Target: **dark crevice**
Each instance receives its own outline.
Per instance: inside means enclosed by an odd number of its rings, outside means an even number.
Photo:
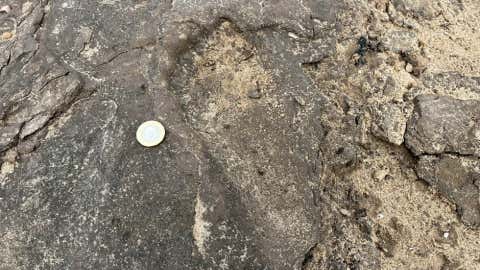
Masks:
[[[9,50],[8,55],[8,57],[5,65],[1,66],[0,69],[0,79],[2,74],[2,73],[5,68],[10,64],[11,58],[11,53]]]
[[[480,158],[478,155],[472,154],[462,154],[457,152],[451,151],[445,151],[441,153],[422,153],[417,156],[415,156],[419,158],[423,156],[429,156],[433,157],[440,158],[445,155],[449,155],[454,156],[458,158],[473,158],[480,159]]]
[[[21,139],[20,140],[20,135],[21,131],[25,125],[25,123],[22,123],[19,128],[19,132],[13,138],[12,142],[6,146],[5,147],[3,150],[0,150],[0,154],[2,154],[8,151],[14,147],[16,147],[19,143]]]
[[[317,59],[313,61],[305,61],[300,64],[304,67],[311,67],[315,69],[318,69],[320,64],[322,64],[325,60],[326,59],[330,57],[326,55],[324,56],[322,56],[321,59]]]
[[[307,270],[307,267],[310,266],[311,262],[312,264],[314,259],[314,254],[315,250],[317,247],[318,243],[317,243],[308,250],[308,251],[304,256],[304,258],[302,262],[302,265],[301,269],[303,270]]]
[[[43,85],[42,86],[37,92],[39,93],[43,92],[44,89],[53,82],[58,80],[69,75],[69,73],[71,72],[67,71],[66,72],[55,77],[49,80]],[[30,91],[27,96],[24,97],[27,98],[28,98],[32,91]]]
[[[106,61],[99,64],[95,66],[95,68],[99,68],[103,66],[107,65],[112,62],[116,59],[124,54],[129,53],[129,50],[124,50],[126,51],[122,51],[116,54],[110,58]]]
[[[30,134],[26,136],[22,139],[21,140],[20,135],[25,125],[28,121],[24,122],[19,130],[19,132],[17,135],[17,139],[8,149],[4,150],[7,151],[17,146],[22,142],[26,141],[40,133],[50,126],[67,111],[78,101],[81,100],[79,97],[83,91],[82,84],[80,84],[78,89],[70,102],[66,103],[63,107],[53,112],[53,113],[45,123],[39,128]],[[32,115],[32,119],[36,118]],[[94,93],[91,93],[90,97]]]

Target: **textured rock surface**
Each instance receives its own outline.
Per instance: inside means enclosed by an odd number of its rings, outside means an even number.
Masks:
[[[464,221],[471,225],[480,225],[480,160],[475,158],[460,158],[456,156],[445,155],[440,157],[430,156],[422,156],[419,161],[417,170],[420,177],[437,188],[440,192],[448,197],[455,202],[458,206],[457,210]]]
[[[414,0],[393,0],[393,4],[397,10],[402,12],[403,13],[411,15],[425,18],[429,18],[431,19],[435,14],[434,4],[433,3],[428,1]]]
[[[408,130],[406,134],[406,144],[415,155],[450,153],[480,157],[480,102],[473,100],[459,100],[444,96],[420,96],[416,98],[414,112],[409,124]]]
[[[372,108],[374,109],[372,113],[374,118],[373,125],[373,134],[378,137],[396,145],[400,145],[403,143],[406,126],[407,121],[401,109],[394,104],[387,104]]]
[[[250,0],[102,1],[0,0],[0,269],[404,269],[479,269],[479,145],[480,55],[478,48],[480,7],[478,1],[440,1],[436,4],[410,0],[298,0],[262,1]],[[134,140],[137,126],[147,120],[160,120],[168,130],[163,144],[145,149]]]

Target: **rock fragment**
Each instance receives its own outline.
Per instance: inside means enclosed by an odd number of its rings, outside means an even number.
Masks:
[[[421,17],[427,19],[431,19],[435,15],[435,11],[433,7],[431,2],[422,0],[394,0],[393,3],[396,9],[406,15],[410,15],[417,18]]]
[[[450,88],[452,93],[460,92],[461,90],[465,90],[472,93],[480,93],[480,77],[470,76],[466,76],[457,72],[453,72],[435,73],[433,74],[428,72],[424,74],[424,82],[425,86],[437,92],[444,91]]]
[[[419,177],[437,189],[443,195],[451,200],[456,204],[458,213],[462,221],[467,225],[476,226],[480,225],[480,190],[478,185],[480,182],[480,159],[471,157],[459,157],[449,154],[438,156],[421,156],[417,166],[417,173]]]
[[[379,169],[375,171],[374,172],[372,175],[374,179],[378,181],[382,181],[386,179],[389,173],[389,170],[387,169]]]
[[[395,252],[397,244],[396,240],[394,238],[387,229],[383,227],[380,227],[375,230],[375,233],[378,239],[377,239],[376,243],[378,248],[388,257],[393,257],[395,254]]]
[[[0,14],[3,13],[7,13],[7,14],[11,12],[11,7],[8,5],[3,5],[5,6],[1,6],[0,9]]]
[[[404,57],[407,63],[406,70],[407,72],[411,73],[416,76],[418,76],[422,74],[427,68],[428,63],[428,59],[419,53],[417,52],[413,52],[415,53],[405,53]]]
[[[372,131],[375,136],[385,141],[396,145],[400,145],[403,143],[407,120],[404,115],[402,111],[399,107],[392,104],[384,104],[376,106],[372,109],[373,118],[373,122]]]
[[[460,100],[445,96],[429,95],[421,95],[414,100],[415,106],[413,114],[408,123],[405,138],[406,145],[415,155],[430,154],[453,153],[461,155],[471,155],[480,157],[480,102],[473,100]]]
[[[16,67],[19,75],[16,77],[11,77],[4,81],[4,91],[0,93],[3,103],[0,107],[0,114],[4,119],[4,127],[0,127],[0,152],[13,142],[18,133],[18,139],[23,140],[44,127],[52,119],[57,115],[69,107],[81,91],[83,84],[81,77],[75,71],[69,71],[44,50],[39,51],[45,55],[38,54],[23,66]],[[29,78],[36,78],[33,81]]]
[[[412,73],[413,71],[413,66],[409,63],[407,63],[405,69],[408,73]]]
[[[10,145],[14,142],[17,135],[19,133],[20,127],[19,125],[8,125],[4,127],[0,127],[0,152],[7,150]]]
[[[14,35],[10,32],[5,32],[1,34],[1,39],[4,40],[8,40],[12,38],[13,36]]]
[[[305,106],[306,104],[306,103],[305,99],[301,96],[294,96],[294,98],[295,102],[301,106]]]
[[[395,53],[410,53],[418,50],[418,37],[414,32],[410,31],[401,31],[395,30],[393,31],[389,31],[382,39],[382,43],[385,48],[386,49]]]
[[[260,90],[257,88],[254,89],[248,92],[248,97],[251,99],[260,99],[262,95]]]

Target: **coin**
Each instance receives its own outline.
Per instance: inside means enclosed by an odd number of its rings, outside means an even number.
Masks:
[[[156,121],[146,121],[139,126],[137,130],[136,137],[138,142],[142,145],[146,147],[151,147],[155,146],[159,144],[164,140],[165,136],[165,128],[160,122]]]

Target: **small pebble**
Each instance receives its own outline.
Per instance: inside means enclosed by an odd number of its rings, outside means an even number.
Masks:
[[[413,71],[413,66],[409,63],[408,62],[405,68],[408,73],[412,73]]]
[[[140,125],[138,129],[137,130],[136,137],[138,142],[142,145],[146,147],[151,147],[155,146],[159,144],[164,140],[165,136],[165,129],[163,125],[159,122],[157,121],[147,121]]]
[[[4,176],[13,173],[13,172],[15,168],[15,164],[14,163],[6,162],[2,162],[0,166],[0,176]]]
[[[5,5],[1,7],[0,8],[0,13],[7,13],[7,14],[11,12],[11,7],[9,5]]]
[[[345,216],[350,217],[351,215],[350,211],[349,211],[345,209],[342,208],[339,210],[341,214]]]
[[[12,150],[7,151],[4,156],[3,159],[3,160],[7,162],[14,163],[16,161],[18,154],[16,151],[11,149]]]
[[[294,33],[290,32],[289,31],[288,36],[294,39],[299,39],[300,37]]]
[[[294,98],[297,103],[302,106],[305,106],[306,104],[306,102],[304,98],[300,96],[295,96]]]
[[[380,170],[376,170],[373,174],[374,179],[378,181],[381,181],[385,179],[389,172],[388,170],[384,169],[378,169]]]
[[[12,38],[13,36],[14,35],[10,32],[4,32],[3,34],[2,32],[1,39],[4,40],[8,40]]]
[[[248,92],[248,97],[252,99],[260,99],[261,97],[261,91],[257,88],[254,89]]]
[[[182,33],[177,37],[181,40],[187,40],[188,38],[188,36],[184,33]]]

